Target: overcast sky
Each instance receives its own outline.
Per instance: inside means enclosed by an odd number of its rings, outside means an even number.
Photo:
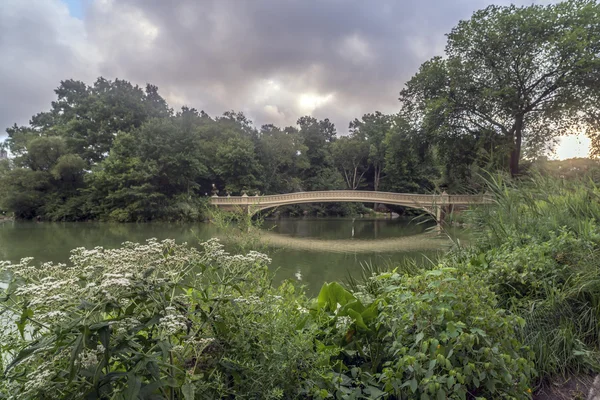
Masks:
[[[395,112],[399,109],[398,93],[424,60],[443,53],[446,33],[461,19],[467,19],[474,11],[490,4],[489,0],[133,0],[0,0],[0,139],[5,128],[15,123],[25,125],[33,114],[48,109],[55,96],[53,92],[61,80],[73,78],[91,84],[99,76],[125,79],[140,85],[155,84],[171,106],[177,109],[186,104],[215,116],[232,109],[246,113],[256,124],[293,125],[301,115],[329,118],[335,123],[339,133],[346,133],[349,121],[372,111]],[[518,0],[521,5],[533,2]],[[494,1],[502,5],[508,1]]]

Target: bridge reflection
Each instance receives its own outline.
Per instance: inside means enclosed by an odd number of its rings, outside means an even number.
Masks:
[[[435,231],[409,236],[404,236],[393,238],[387,238],[374,240],[344,239],[331,240],[289,236],[266,231],[260,233],[260,240],[267,246],[287,249],[313,251],[344,253],[374,253],[407,252],[434,250],[439,250],[446,246],[450,247],[453,243],[447,236]]]

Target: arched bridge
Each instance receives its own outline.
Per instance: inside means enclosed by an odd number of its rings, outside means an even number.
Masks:
[[[221,197],[214,195],[210,200],[211,204],[226,210],[232,211],[241,209],[253,214],[262,210],[279,206],[306,203],[341,202],[358,202],[377,203],[403,206],[422,210],[434,216],[438,222],[442,221],[445,214],[457,207],[464,208],[471,205],[489,203],[493,200],[487,195],[449,195],[445,193],[439,194],[409,194],[373,191],[337,190],[325,191],[299,192],[286,194],[257,196],[233,196]]]

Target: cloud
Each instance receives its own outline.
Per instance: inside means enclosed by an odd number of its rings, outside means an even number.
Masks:
[[[4,133],[5,128],[15,123],[26,124],[33,114],[49,109],[50,103],[56,97],[52,91],[59,84],[60,80],[71,78],[90,81],[97,76],[98,53],[94,51],[93,45],[88,42],[84,22],[71,16],[66,5],[58,0],[34,0],[25,2],[20,0],[3,0],[0,6],[0,53],[3,57],[0,66],[0,139]]]
[[[465,0],[449,2],[445,0],[380,0],[376,2],[345,0],[182,0],[175,2],[159,0],[91,0],[82,19],[72,17],[67,7],[59,0],[35,1],[4,0],[0,9],[0,51],[4,55],[0,70],[0,126],[5,127],[15,122],[25,124],[31,115],[47,109],[60,80],[72,78],[92,83],[96,76],[126,79],[138,84],[152,83],[158,85],[161,93],[174,108],[186,105],[217,115],[232,109],[244,112],[257,123],[294,124],[298,117],[307,114],[331,119],[341,133],[347,132],[348,121],[372,111],[394,112],[398,109],[397,94],[423,61],[444,51],[445,34],[461,19],[468,18],[474,11],[487,5],[485,0]]]

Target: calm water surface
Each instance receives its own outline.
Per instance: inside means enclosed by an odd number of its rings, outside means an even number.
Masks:
[[[392,263],[407,258],[431,257],[448,248],[449,241],[431,232],[432,225],[417,223],[409,219],[378,220],[358,219],[285,219],[266,221],[260,235],[273,261],[272,266],[276,281],[287,279],[297,280],[306,285],[309,292],[315,294],[324,281],[343,280],[350,274],[358,275],[363,262]],[[118,247],[123,241],[142,242],[149,238],[170,239],[191,244],[223,235],[215,225],[208,223],[182,224],[170,223],[122,224],[102,223],[66,223],[0,222],[0,260],[17,261],[24,257],[33,257],[40,262],[67,262],[71,249],[78,247],[92,248],[98,246],[109,248]]]

